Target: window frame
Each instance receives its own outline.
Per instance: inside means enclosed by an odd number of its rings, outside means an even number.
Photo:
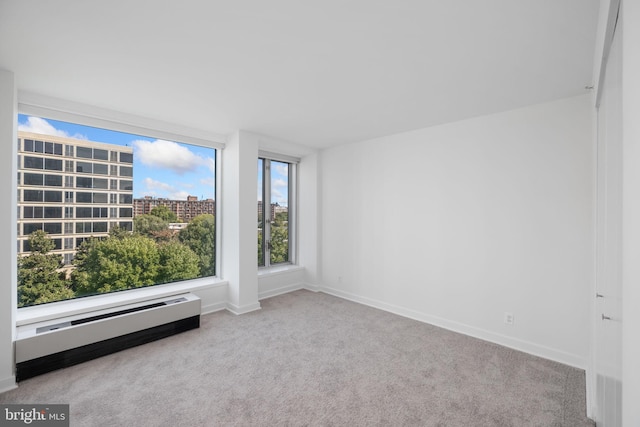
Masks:
[[[16,326],[24,325],[71,314],[90,312],[94,310],[142,300],[228,284],[221,278],[222,266],[222,231],[220,227],[222,212],[221,206],[222,194],[222,186],[221,173],[223,152],[227,137],[206,132],[201,132],[163,122],[62,100],[23,93],[19,93],[17,107],[14,118],[17,127],[18,114],[40,117],[127,133],[168,140],[215,149],[215,197],[216,229],[215,243],[216,257],[216,275],[141,288],[132,289],[65,300],[39,305],[17,308]],[[14,208],[17,212],[18,200],[14,200]]]
[[[262,160],[262,180],[263,242],[263,253],[264,265],[257,264],[259,271],[265,271],[274,268],[291,265],[297,265],[298,261],[298,205],[297,201],[298,175],[298,171],[300,159],[296,157],[260,150],[258,156],[258,160]],[[265,219],[268,211],[270,213],[271,203],[271,162],[288,163],[288,256],[289,260],[279,263],[271,263],[270,255],[266,242],[269,241],[271,230],[271,223]]]

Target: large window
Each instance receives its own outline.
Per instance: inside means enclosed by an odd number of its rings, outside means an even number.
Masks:
[[[215,200],[216,150],[212,148],[158,139],[24,115],[18,115],[18,308],[86,296],[211,276],[216,274]]]
[[[258,161],[258,197],[257,208],[258,218],[257,222],[258,240],[258,266],[267,267],[279,264],[294,262],[294,210],[294,203],[295,163],[260,157]]]

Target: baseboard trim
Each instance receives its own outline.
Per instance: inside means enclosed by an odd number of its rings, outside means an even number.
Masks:
[[[259,293],[258,300],[262,300],[276,296],[299,290],[305,289],[304,284],[300,283],[289,285],[274,289],[262,292]]]
[[[318,285],[305,283],[304,285],[303,283],[303,288],[309,291],[314,292],[321,292],[321,287],[319,286]]]
[[[227,304],[224,302],[219,302],[217,303],[209,304],[205,306],[202,306],[201,313],[202,314],[204,315],[213,313],[219,311],[224,310],[227,308]]]
[[[518,339],[450,320],[376,300],[360,296],[325,286],[321,286],[318,291],[341,298],[382,310],[408,318],[449,330],[530,354],[580,369],[587,370],[587,360],[576,355],[523,340]]]
[[[11,375],[11,376],[0,380],[0,393],[2,393],[18,388],[17,384],[16,379],[14,375]]]
[[[320,288],[316,285],[315,285],[314,285],[303,282],[285,286],[279,288],[266,291],[259,293],[259,300],[262,300],[280,295],[299,290],[307,290],[313,292],[320,292]]]
[[[242,306],[238,306],[231,303],[227,302],[225,308],[233,314],[238,315],[244,314],[261,309],[261,306],[259,302]]]

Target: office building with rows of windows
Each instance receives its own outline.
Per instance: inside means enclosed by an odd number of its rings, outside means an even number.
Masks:
[[[106,236],[111,228],[118,226],[127,230],[133,230],[133,148],[65,137],[43,135],[25,132],[18,132],[18,254],[29,254],[29,235],[36,230],[45,230],[55,243],[55,251],[63,256],[65,264],[70,264],[79,245],[88,238]]]

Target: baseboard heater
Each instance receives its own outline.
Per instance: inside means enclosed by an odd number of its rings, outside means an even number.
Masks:
[[[201,303],[198,297],[190,293],[151,300],[89,313],[19,327],[15,344],[16,378],[18,382],[47,372],[71,366],[109,354],[183,332],[200,326]]]

